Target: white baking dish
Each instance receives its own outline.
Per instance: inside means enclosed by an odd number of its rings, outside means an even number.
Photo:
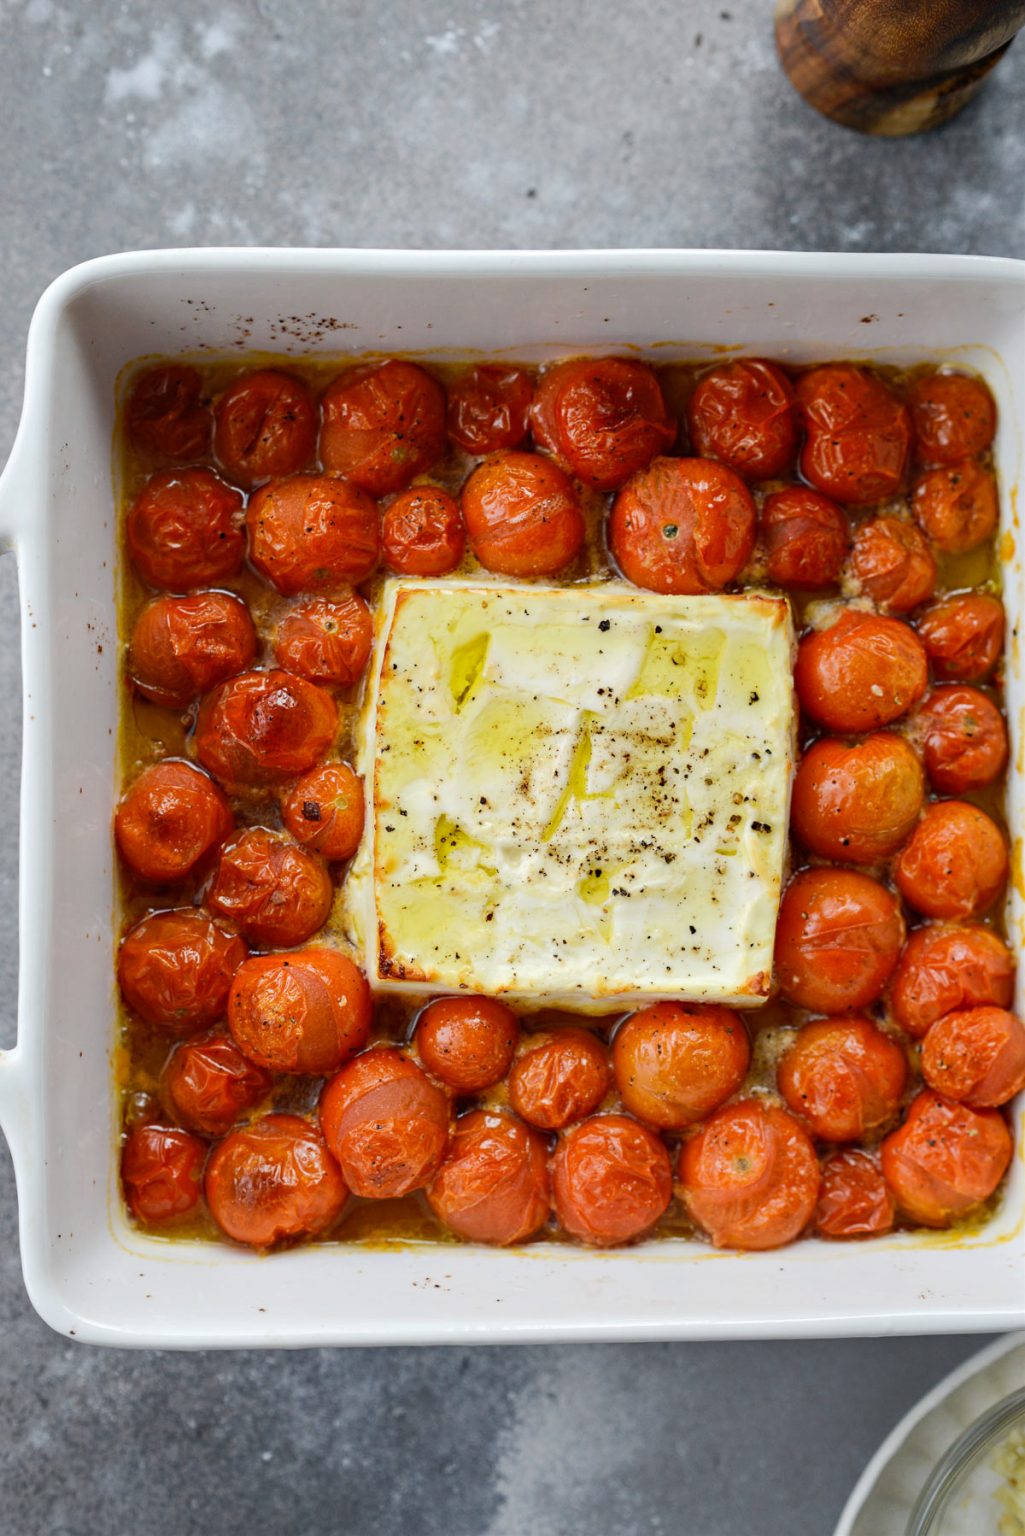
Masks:
[[[975,258],[837,256],[692,252],[432,253],[195,250],[119,255],[65,273],[42,297],[30,329],[24,416],[0,489],[0,530],[19,556],[23,621],[25,730],[21,825],[19,1044],[0,1059],[0,1114],[17,1170],[25,1283],[38,1312],[59,1331],[96,1342],[179,1347],[607,1338],[753,1337],[1011,1328],[1025,1311],[1025,1137],[1021,1133],[1006,1195],[997,1218],[970,1238],[908,1236],[849,1246],[806,1241],[779,1252],[742,1256],[671,1241],[604,1255],[544,1244],[515,1253],[464,1246],[409,1246],[392,1251],[316,1245],[265,1258],[229,1247],[154,1240],[131,1229],[122,1216],[116,1181],[113,1049],[111,810],[118,701],[111,438],[116,374],[139,354],[264,349],[288,353],[403,350],[432,355],[507,348],[522,358],[639,346],[666,360],[731,347],[797,361],[861,355],[895,363],[949,359],[983,372],[1000,404],[998,455],[1009,534],[1020,544],[1013,503],[1022,468],[1025,407],[1025,263]],[[1015,767],[1011,793],[1012,827],[1025,827],[1025,689],[1017,640],[1010,649],[1009,696]],[[1021,547],[1005,568],[1010,614],[1025,613]],[[1024,901],[1013,892],[1012,929],[1021,946]]]

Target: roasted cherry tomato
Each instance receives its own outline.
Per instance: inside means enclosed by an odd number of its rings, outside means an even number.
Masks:
[[[999,1110],[979,1110],[948,1101],[925,1089],[913,1100],[903,1124],[883,1141],[881,1152],[883,1173],[901,1211],[917,1223],[931,1227],[946,1227],[992,1195],[1006,1170],[1012,1154],[1012,1137]]]
[[[947,919],[964,918],[985,912],[1000,895],[1008,875],[1008,856],[1004,837],[994,822],[982,811],[968,802],[952,800],[929,804],[897,860],[893,874],[901,894],[911,907],[929,917]]]
[[[640,1009],[620,1026],[613,1041],[612,1060],[616,1085],[625,1110],[659,1129],[680,1130],[707,1116],[740,1088],[750,1062],[750,1044],[744,1023],[735,1011],[723,1006],[662,1002]]]
[[[361,781],[345,763],[329,763],[315,769],[301,777],[288,793],[282,805],[282,819],[285,826],[296,840],[315,851],[328,861],[343,861],[352,857],[359,845],[364,825],[364,795]]]
[[[427,1185],[442,1163],[449,1139],[450,1109],[447,1095],[413,1062],[398,1049],[376,1047],[357,1056],[326,1084],[320,1102],[320,1123],[327,1143],[353,1193],[366,1198],[397,1198]]]
[[[518,447],[527,436],[534,385],[529,375],[521,369],[501,364],[480,364],[462,374],[449,389],[447,412],[448,436],[454,444],[468,454],[482,456],[498,451]]]
[[[230,805],[220,789],[205,774],[184,761],[168,760],[150,765],[139,775],[120,802],[115,815],[115,834],[119,853],[130,869],[143,880],[165,884],[185,878],[216,845],[231,832],[234,822]]]
[[[588,1030],[568,1026],[541,1037],[531,1037],[509,1073],[508,1088],[511,1105],[523,1119],[545,1131],[556,1131],[596,1111],[608,1092],[611,1076],[607,1052],[602,1042]]]
[[[182,1034],[193,1033],[210,1025],[223,1014],[233,976],[246,957],[246,947],[240,938],[225,931],[203,912],[191,907],[158,912],[140,921],[125,936],[118,953],[118,978],[123,996],[131,1009],[147,1022]]]
[[[166,472],[151,477],[133,502],[125,525],[129,554],[142,579],[153,587],[187,591],[233,577],[240,570],[245,552],[245,539],[241,527],[242,495],[207,468],[193,468]]]
[[[958,374],[940,372],[919,377],[911,387],[908,397],[919,458],[926,464],[941,465],[980,455],[990,446],[996,430],[996,410],[990,391],[981,380]]]
[[[842,1239],[881,1235],[892,1230],[896,1212],[895,1202],[876,1159],[865,1150],[847,1149],[826,1159],[822,1166],[820,1192],[815,1214],[815,1229],[822,1237]]]
[[[903,1050],[868,1019],[859,1015],[846,1015],[803,1025],[783,1055],[777,1067],[777,1087],[792,1112],[807,1124],[815,1138],[836,1143],[871,1139],[895,1117],[907,1078],[907,1063]]]
[[[1025,1087],[1025,1024],[1011,1012],[999,1007],[982,1006],[948,1013],[931,1026],[923,1043],[921,1061],[922,1074],[928,1086],[947,1099],[965,1103],[974,1108],[994,1108],[1006,1103]]]
[[[323,396],[320,453],[324,469],[344,475],[351,483],[377,498],[400,490],[435,463],[446,450],[446,405],[444,393],[437,381],[417,364],[391,359],[381,364],[349,370],[336,377]]]
[[[827,1014],[868,1007],[878,999],[897,961],[905,933],[899,904],[891,891],[863,874],[848,870],[815,867],[793,876],[782,898],[777,925],[775,963],[780,990],[785,1000],[799,1007]]]
[[[274,647],[275,657],[281,667],[313,682],[343,687],[358,682],[366,666],[373,639],[373,621],[366,603],[356,593],[333,601],[323,598],[308,598],[295,603],[280,621]]]
[[[251,496],[246,515],[250,559],[258,571],[283,595],[294,595],[304,591],[332,594],[365,580],[375,569],[379,556],[378,508],[364,491],[343,479],[325,475],[299,474],[264,485]]]
[[[796,1239],[812,1219],[819,1191],[820,1173],[812,1143],[801,1125],[780,1107],[749,1098],[720,1108],[680,1149],[679,1170],[685,1207],[695,1223],[707,1232],[716,1246],[757,1251],[777,1247]]]
[[[317,438],[317,410],[306,383],[280,370],[255,370],[236,379],[219,399],[215,409],[214,452],[230,479],[247,488],[272,477],[288,475],[305,468],[313,457]]]
[[[183,1129],[153,1124],[135,1126],[128,1134],[122,1147],[121,1173],[126,1201],[131,1212],[138,1220],[149,1223],[160,1223],[186,1214],[195,1208],[200,1196],[203,1167],[207,1151],[206,1144]]]
[[[614,1246],[642,1237],[666,1211],[672,1196],[672,1171],[668,1152],[659,1138],[648,1128],[621,1114],[597,1114],[562,1131],[552,1162],[552,1186],[556,1215],[567,1234],[593,1246]]]
[[[479,1110],[457,1119],[444,1162],[427,1190],[427,1199],[434,1213],[452,1232],[469,1241],[505,1246],[524,1242],[548,1221],[550,1202],[546,1144],[542,1136],[512,1115]]]
[[[979,682],[991,672],[1001,654],[1004,638],[1004,614],[1002,606],[996,598],[983,593],[968,593],[947,598],[932,605],[918,620],[918,631],[937,679],[944,681]]]
[[[1014,993],[1015,960],[1006,944],[991,930],[978,925],[964,926],[940,923],[921,927],[910,934],[891,983],[890,1004],[894,1019],[912,1038],[922,1038],[932,1024],[949,1012],[990,1004],[1006,1009]]]
[[[796,484],[773,493],[766,498],[761,510],[761,530],[766,556],[766,573],[769,580],[783,587],[810,590],[836,585],[839,581],[850,538],[846,516],[838,505],[820,493]]]
[[[428,1005],[419,1016],[415,1034],[417,1050],[426,1069],[458,1093],[473,1094],[492,1086],[504,1077],[513,1058],[519,1035],[518,1019],[510,1008],[498,1000],[480,996],[462,996],[438,999]]]
[[[333,949],[312,947],[290,953],[252,956],[238,970],[228,996],[228,1026],[237,1045],[250,1060],[268,1070],[321,1076],[338,1070],[345,1060],[365,1045],[370,1031],[373,1004],[364,975],[348,957]]]
[[[159,595],[144,605],[136,618],[129,647],[128,674],[136,690],[154,703],[171,708],[184,708],[199,694],[248,667],[256,654],[256,633],[244,602],[227,592],[209,591],[183,596]]]
[[[539,382],[530,414],[534,440],[566,470],[596,490],[612,491],[674,443],[677,430],[654,372],[643,362],[614,358],[569,360],[546,369]]]
[[[658,458],[631,479],[616,496],[610,516],[609,537],[611,550],[624,575],[637,585],[663,593],[694,594],[719,590],[736,580],[755,547],[756,509],[746,485],[732,470],[711,460]]]
[[[871,598],[877,606],[893,613],[905,613],[925,602],[934,594],[937,574],[936,562],[924,538],[915,525],[895,517],[877,517],[861,525],[855,533],[849,561],[849,572],[860,593]]]
[[[211,910],[230,921],[254,947],[262,949],[295,947],[312,937],[326,922],[333,897],[333,885],[323,862],[279,833],[260,827],[249,827],[222,844],[206,901]]]
[[[999,514],[995,479],[991,470],[970,459],[928,471],[915,484],[912,497],[914,515],[924,531],[939,549],[952,554],[964,553],[990,537],[996,529]]]
[[[203,701],[198,716],[195,737],[196,754],[205,768],[230,786],[257,786],[277,783],[309,770],[326,754],[334,739],[337,726],[337,710],[330,693],[298,676],[279,670],[246,672],[217,686]]]
[[[911,441],[911,423],[907,409],[878,378],[848,363],[821,366],[801,375],[795,388],[798,411],[806,436],[799,460],[802,476],[819,490],[845,504],[871,504],[899,494],[905,481]]]
[[[129,436],[134,445],[154,457],[180,461],[202,458],[210,443],[211,419],[209,408],[202,399],[202,380],[197,370],[189,366],[172,364],[155,367],[140,375],[133,384],[125,407],[125,418]]]
[[[830,627],[807,634],[800,643],[794,673],[795,684],[802,709],[813,720],[834,732],[861,733],[889,724],[911,709],[926,692],[928,673],[925,650],[914,631],[902,621],[847,608]]]
[[[793,390],[785,373],[776,364],[758,359],[737,360],[714,368],[700,380],[688,406],[688,422],[692,447],[701,457],[719,460],[750,482],[783,477],[793,468],[798,436]]]
[[[466,537],[458,502],[447,491],[433,485],[415,485],[397,496],[384,513],[382,536],[384,559],[392,570],[402,575],[435,576],[448,574],[460,564],[465,550]]]
[[[462,489],[462,511],[471,548],[478,561],[487,569],[501,574],[524,577],[555,574],[575,559],[584,542],[585,528],[577,497],[569,479],[558,466],[537,454],[509,450],[486,459],[474,470]]]
[[[924,702],[916,721],[921,735],[925,767],[934,788],[942,794],[960,794],[992,784],[1003,773],[1008,757],[1007,731],[1003,717],[993,701],[976,688],[965,686],[947,686],[935,690]]]
[[[209,1137],[224,1136],[244,1112],[255,1107],[270,1091],[273,1081],[271,1074],[247,1060],[229,1036],[217,1031],[189,1039],[175,1047],[163,1069],[161,1083],[163,1096],[173,1116],[190,1131]]]
[[[917,821],[924,801],[924,774],[918,757],[904,739],[890,732],[878,732],[850,745],[832,738],[820,738],[804,754],[794,780],[791,810],[791,828],[808,852],[822,858],[870,865],[897,852]]]
[[[346,1205],[349,1192],[319,1130],[303,1118],[290,1114],[271,1114],[233,1132],[212,1150],[206,1170],[205,1195],[212,1217],[231,1239],[264,1250],[288,1240],[319,1235],[334,1223]]]

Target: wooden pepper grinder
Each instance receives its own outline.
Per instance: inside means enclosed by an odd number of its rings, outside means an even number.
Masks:
[[[901,136],[922,132],[946,121],[968,103],[1025,22],[1025,0],[777,0],[776,40],[783,67],[795,88],[818,111],[845,126],[876,135]]]

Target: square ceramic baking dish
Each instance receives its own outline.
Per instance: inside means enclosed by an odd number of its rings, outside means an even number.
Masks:
[[[25,1280],[34,1305],[56,1330],[95,1342],[162,1347],[783,1336],[1005,1329],[1020,1324],[1025,1306],[1025,1136],[1021,1131],[1004,1201],[991,1223],[969,1237],[906,1236],[849,1246],[807,1241],[777,1252],[737,1256],[674,1240],[603,1254],[541,1244],[507,1253],[466,1246],[310,1246],[264,1258],[232,1247],[156,1240],[131,1229],[122,1215],[116,1180],[111,814],[120,687],[115,609],[116,563],[112,445],[116,377],[127,362],[143,355],[402,352],[430,358],[481,350],[531,358],[639,347],[664,360],[746,351],[797,362],[856,356],[888,363],[951,362],[981,371],[999,401],[1005,595],[1010,615],[1009,700],[1013,750],[1010,815],[1015,841],[1011,925],[1019,951],[1023,934],[1022,831],[1025,827],[1025,687],[1016,624],[1025,610],[1021,538],[1016,512],[1025,414],[1025,263],[977,258],[690,252],[412,253],[357,251],[191,250],[103,257],[64,274],[42,297],[30,328],[24,415],[0,489],[0,531],[17,553],[21,585],[25,723],[21,818],[19,1043],[0,1059],[0,1116],[15,1159]]]

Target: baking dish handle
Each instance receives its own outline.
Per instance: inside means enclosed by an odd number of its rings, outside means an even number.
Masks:
[[[7,1051],[0,1051],[0,1129],[6,1139],[16,1166],[20,1163],[19,1149],[24,1143],[24,1136],[27,1126],[27,1096],[25,1090],[25,1064],[20,1050],[17,1046]]]
[[[23,455],[20,449],[22,434],[19,430],[6,463],[0,473],[0,553],[15,549],[20,535],[24,513],[24,478],[21,472],[21,462]]]

